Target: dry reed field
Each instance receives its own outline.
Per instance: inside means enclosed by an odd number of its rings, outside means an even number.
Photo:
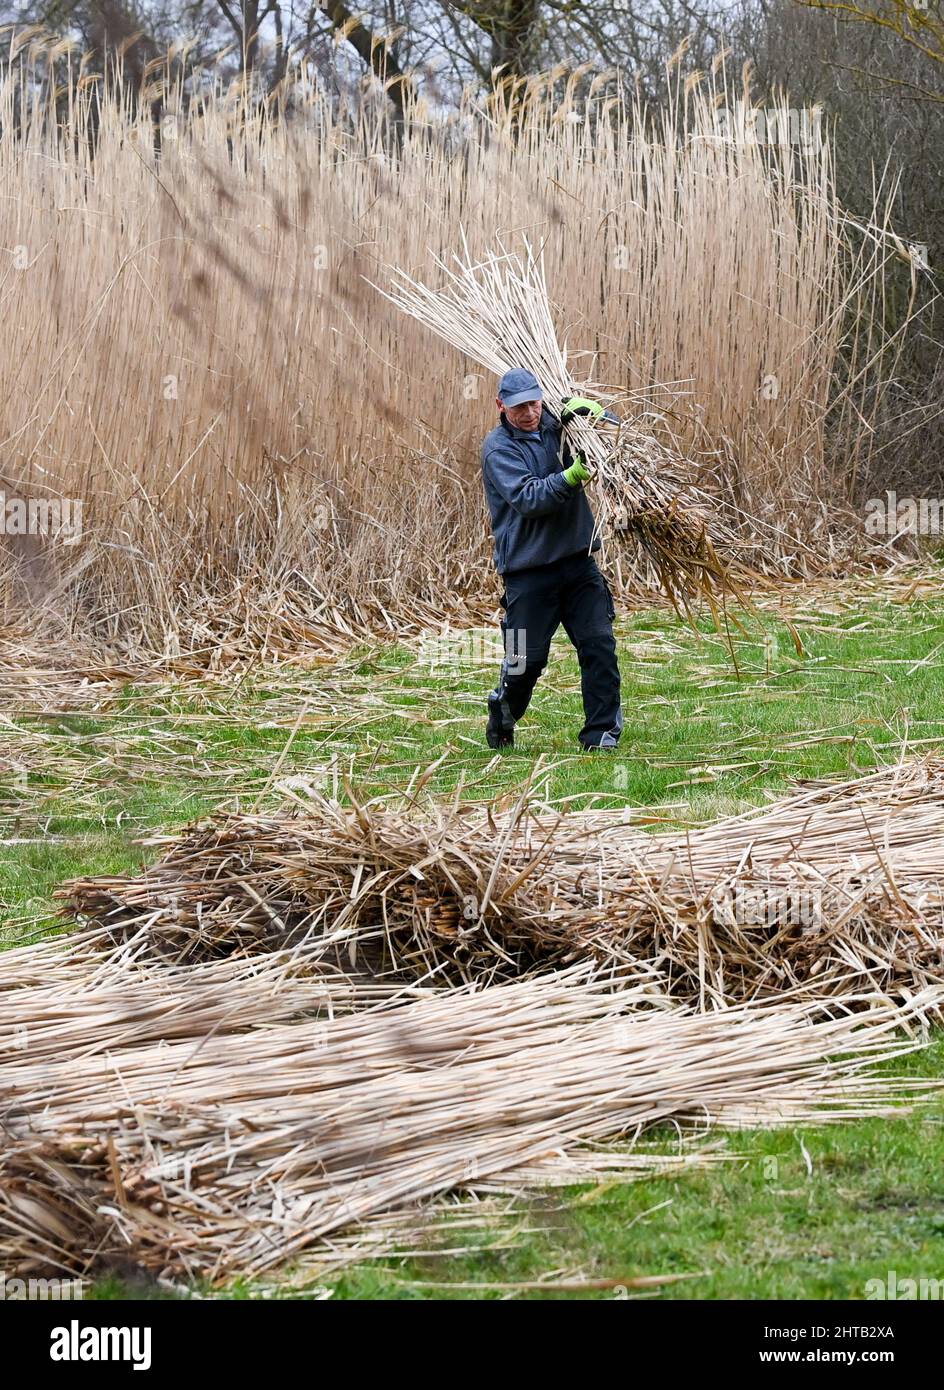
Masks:
[[[128,656],[213,667],[251,652],[269,658],[362,635],[435,629],[447,614],[483,619],[494,611],[476,445],[494,414],[492,375],[464,351],[444,350],[382,297],[396,269],[423,281],[464,244],[472,258],[525,239],[542,253],[553,320],[575,381],[605,385],[659,466],[677,463],[675,487],[707,489],[718,525],[738,532],[768,571],[814,573],[850,552],[840,537],[869,435],[866,394],[885,369],[879,314],[867,361],[847,339],[846,316],[880,304],[884,270],[895,253],[881,207],[867,236],[838,207],[828,138],[765,147],[738,137],[751,105],[723,68],[700,81],[676,75],[670,104],[651,112],[606,75],[554,72],[484,98],[470,96],[448,117],[414,103],[397,144],[382,106],[338,107],[304,66],[293,70],[265,108],[209,70],[192,79],[173,58],[149,64],[145,106],[113,58],[100,65],[28,34],[0,76],[0,148],[5,320],[11,325],[10,366],[0,406],[0,478],[8,495],[82,500],[81,545],[7,535],[2,546],[4,610],[12,621],[28,606],[32,627]],[[629,544],[611,557],[618,592],[656,579],[644,550]],[[160,102],[159,152],[151,117]],[[732,117],[720,134],[719,107]]]

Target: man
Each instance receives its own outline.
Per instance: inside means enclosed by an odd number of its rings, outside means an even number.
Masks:
[[[547,663],[551,641],[560,623],[578,652],[585,722],[577,737],[584,750],[616,748],[623,727],[618,664],[612,626],[615,610],[610,589],[591,552],[600,548],[599,536],[590,545],[595,521],[582,487],[591,477],[579,455],[573,458],[562,440],[562,429],[545,407],[539,381],[532,371],[518,367],[501,376],[496,399],[500,419],[482,443],[483,478],[495,543],[494,562],[504,583],[502,633],[505,654],[498,686],[488,697],[487,741],[490,748],[512,747],[515,723],[524,715],[537,680]],[[598,402],[575,398],[564,403],[563,422],[577,414],[604,415]],[[509,649],[509,631],[516,641]]]

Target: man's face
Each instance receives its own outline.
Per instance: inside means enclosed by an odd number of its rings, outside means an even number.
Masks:
[[[503,411],[510,424],[516,428],[528,431],[538,430],[542,412],[542,400],[525,401],[515,406],[505,406],[500,399],[496,397],[496,402],[500,411]]]

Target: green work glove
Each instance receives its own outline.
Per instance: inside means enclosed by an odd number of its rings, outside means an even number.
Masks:
[[[561,415],[561,424],[567,424],[577,416],[588,416],[597,421],[604,413],[604,408],[600,403],[587,398],[575,396],[564,400]]]
[[[579,454],[575,456],[573,463],[567,469],[563,470],[563,476],[569,485],[575,486],[590,479],[592,475],[586,468],[582,458]]]

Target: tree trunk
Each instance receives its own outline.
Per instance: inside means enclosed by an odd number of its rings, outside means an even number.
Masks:
[[[537,19],[539,15],[540,0],[503,0],[496,7],[492,30],[492,66],[504,65],[502,76],[522,77],[533,71],[535,56]]]

